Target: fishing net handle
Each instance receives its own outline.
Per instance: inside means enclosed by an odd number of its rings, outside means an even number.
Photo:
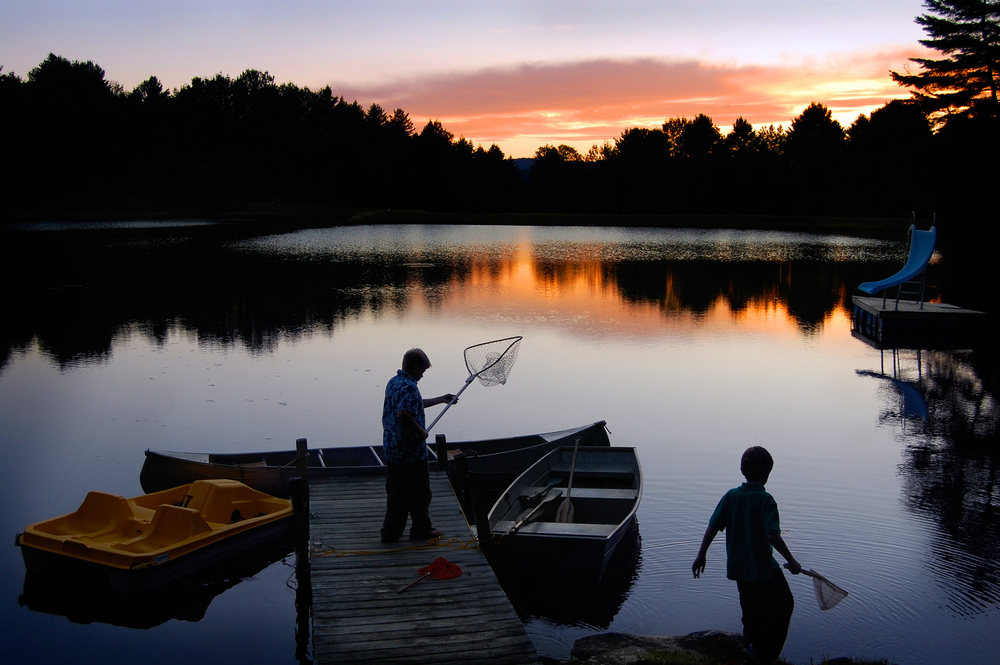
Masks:
[[[470,374],[460,390],[424,431],[429,432],[453,404],[457,402],[458,398],[474,380],[497,366],[503,359],[506,364],[503,368],[503,376],[496,376],[488,383],[480,379],[487,386],[505,383],[507,375],[516,360],[518,347],[523,337],[515,336],[474,345],[466,348],[464,352],[464,356],[467,368]],[[475,356],[477,351],[489,347],[498,349],[505,347],[501,353],[497,353],[495,357],[486,356],[489,360],[481,367],[477,367],[477,363],[469,356]]]
[[[462,387],[454,397],[437,416],[426,429],[428,433],[454,403],[458,402],[458,398],[472,382],[475,378],[475,375],[470,375]]]

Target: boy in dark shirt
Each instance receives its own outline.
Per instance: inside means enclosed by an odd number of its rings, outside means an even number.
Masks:
[[[795,575],[802,569],[781,538],[777,505],[773,498],[764,488],[773,467],[773,459],[765,448],[756,446],[745,450],[741,462],[741,471],[748,482],[727,492],[720,501],[711,518],[692,570],[696,579],[705,570],[707,549],[720,531],[726,530],[727,577],[737,582],[743,614],[744,636],[747,647],[745,653],[748,663],[770,663],[777,659],[784,644],[794,605],[794,600],[780,567],[772,555],[772,546],[787,560],[786,567]]]

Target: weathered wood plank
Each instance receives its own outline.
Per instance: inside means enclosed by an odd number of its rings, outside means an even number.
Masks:
[[[311,558],[313,605],[313,655],[316,662],[481,663],[538,663],[537,653],[481,551],[460,546],[475,541],[444,473],[432,472],[432,495],[431,514],[435,527],[446,534],[437,545],[404,538],[393,544],[381,544],[379,532],[385,509],[384,477],[365,477],[316,479],[310,485],[310,531],[315,550]],[[396,591],[418,577],[417,569],[441,556],[461,567],[464,574],[453,580],[425,579],[400,594]]]

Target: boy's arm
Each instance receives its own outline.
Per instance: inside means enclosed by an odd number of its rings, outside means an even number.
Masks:
[[[715,537],[719,533],[719,529],[709,526],[706,530],[697,557],[692,565],[692,569],[695,579],[699,578],[701,573],[704,572],[706,565],[706,557],[708,549]]]
[[[425,408],[443,404],[451,403],[453,399],[457,404],[457,400],[453,394],[445,394],[440,396],[431,398],[423,398],[423,405]]]
[[[767,537],[772,546],[786,559],[787,563],[785,567],[793,574],[799,574],[801,570],[801,565],[795,559],[779,534],[768,534]]]
[[[409,430],[420,437],[421,440],[425,440],[429,435],[427,431],[419,425],[415,416],[408,411],[404,410],[399,410],[397,416],[403,428]]]

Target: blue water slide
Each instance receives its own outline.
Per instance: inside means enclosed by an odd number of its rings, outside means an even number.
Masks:
[[[869,294],[875,294],[889,288],[913,281],[924,271],[933,253],[936,243],[936,227],[932,227],[926,231],[916,230],[915,226],[911,224],[909,233],[910,239],[908,258],[901,270],[889,277],[878,281],[866,282],[858,286],[859,290]]]

